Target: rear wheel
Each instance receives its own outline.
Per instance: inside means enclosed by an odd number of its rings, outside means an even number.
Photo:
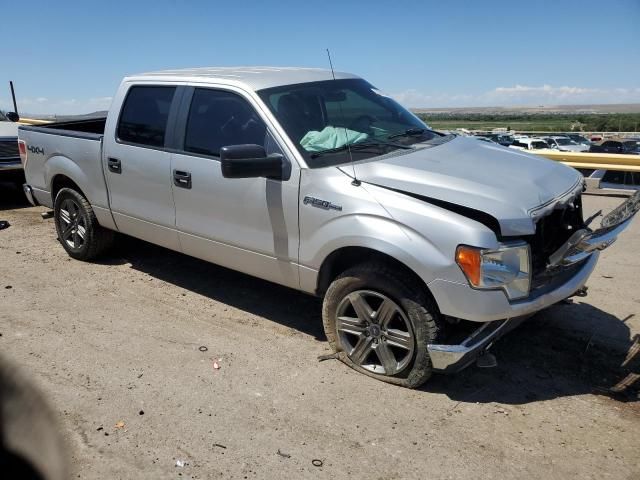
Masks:
[[[384,381],[412,388],[419,386],[431,376],[433,370],[427,347],[428,343],[435,343],[438,333],[436,309],[425,292],[411,282],[397,269],[380,264],[363,264],[346,271],[334,280],[327,291],[323,305],[323,321],[326,335],[333,349],[340,353],[339,358],[354,369]]]
[[[90,260],[105,252],[113,243],[114,234],[111,230],[105,229],[99,225],[91,206],[84,196],[71,188],[63,188],[57,193],[54,204],[54,218],[59,241],[70,256],[79,260]]]

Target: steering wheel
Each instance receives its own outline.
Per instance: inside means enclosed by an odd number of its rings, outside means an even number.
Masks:
[[[378,121],[376,117],[368,114],[364,114],[357,117],[348,125],[348,129],[365,133],[370,133],[372,124]]]

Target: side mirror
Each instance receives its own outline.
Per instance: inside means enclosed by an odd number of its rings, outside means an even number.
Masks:
[[[287,180],[290,176],[290,169],[283,155],[277,154],[266,155],[265,149],[261,146],[253,144],[235,145],[222,147],[220,150],[221,170],[224,178],[252,178],[263,177],[280,180]]]
[[[7,112],[5,115],[8,120],[12,122],[18,122],[20,118],[18,114],[15,112]]]

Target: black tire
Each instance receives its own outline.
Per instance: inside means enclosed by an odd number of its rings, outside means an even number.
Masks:
[[[438,336],[439,313],[429,295],[408,279],[406,275],[395,268],[379,263],[366,263],[349,269],[337,277],[328,288],[323,301],[323,325],[329,343],[334,351],[338,353],[337,357],[355,370],[383,381],[409,388],[417,388],[429,379],[433,371],[432,363],[427,348],[428,344],[435,343]],[[374,299],[377,294],[391,300],[395,307],[399,307],[396,314],[407,325],[408,333],[413,329],[413,351],[406,353],[406,366],[390,375],[384,373],[375,373],[376,366],[363,366],[354,362],[350,357],[345,340],[344,329],[340,335],[337,325],[338,321],[338,310],[351,295],[370,294]],[[382,338],[378,337],[374,342],[394,342],[384,337],[383,331]],[[368,338],[373,336],[368,329],[364,334]],[[375,349],[373,350],[375,356],[381,358]],[[376,329],[375,334],[380,335],[380,329]],[[383,309],[379,307],[376,316]]]
[[[89,261],[99,256],[109,249],[113,243],[115,233],[100,226],[93,210],[86,198],[80,193],[70,188],[62,188],[56,196],[54,203],[54,218],[58,239],[69,256],[78,260]]]

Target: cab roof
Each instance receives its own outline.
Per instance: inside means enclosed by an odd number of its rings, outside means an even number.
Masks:
[[[207,67],[158,71],[139,74],[126,77],[124,81],[147,81],[151,80],[167,82],[187,82],[210,83],[232,85],[255,91],[268,88],[286,85],[328,80],[333,80],[332,70],[326,69],[287,67],[250,66],[248,67]],[[343,72],[335,72],[335,79],[358,79],[358,76]]]

